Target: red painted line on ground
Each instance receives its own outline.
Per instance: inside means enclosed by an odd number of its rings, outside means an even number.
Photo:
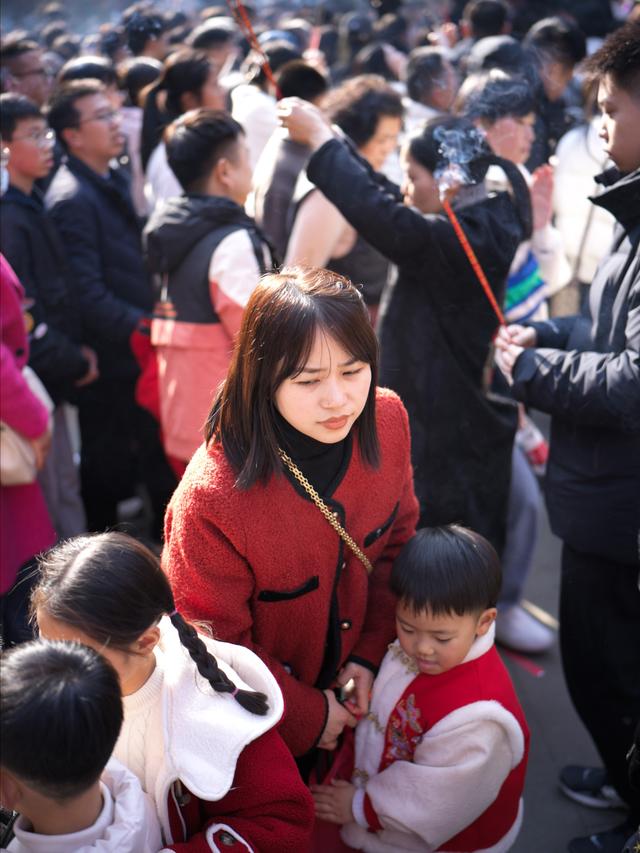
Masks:
[[[530,658],[510,650],[502,648],[501,652],[512,660],[531,675],[538,678],[544,676],[545,670],[533,662]]]

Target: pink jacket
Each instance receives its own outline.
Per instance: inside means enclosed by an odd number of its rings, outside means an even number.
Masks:
[[[21,370],[28,360],[28,343],[23,316],[22,303],[24,292],[14,272],[4,257],[0,254],[0,420],[29,439],[37,438],[47,429],[48,410],[31,392],[22,376]],[[54,543],[55,535],[39,485],[35,483],[27,485],[0,487],[0,593],[4,594],[12,586],[18,568],[31,557]]]

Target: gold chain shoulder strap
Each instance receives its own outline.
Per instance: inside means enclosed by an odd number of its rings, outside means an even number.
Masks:
[[[329,523],[347,545],[359,559],[363,564],[370,575],[373,571],[373,567],[370,561],[353,539],[342,526],[333,512],[329,508],[312,485],[288,455],[280,448],[279,453],[282,460],[294,477],[304,489]]]

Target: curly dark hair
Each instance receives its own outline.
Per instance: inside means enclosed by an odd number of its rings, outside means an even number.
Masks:
[[[382,77],[375,75],[361,75],[345,82],[327,95],[324,103],[325,111],[329,119],[340,127],[351,139],[357,147],[362,147],[374,136],[380,117],[385,116],[401,118],[403,113],[401,98],[395,91]]]
[[[617,85],[636,97],[640,97],[640,19],[628,22],[611,34],[600,48],[586,60],[583,67],[589,76],[596,79],[609,75]]]

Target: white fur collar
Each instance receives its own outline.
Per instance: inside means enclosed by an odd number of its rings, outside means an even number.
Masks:
[[[263,662],[247,648],[202,637],[209,651],[216,657],[218,664],[239,688],[263,692],[268,698],[269,710],[265,716],[258,716],[242,708],[230,694],[216,693],[205,679],[200,676],[187,650],[181,645],[177,632],[166,616],[160,622],[161,634],[160,646],[165,658],[164,683],[164,742],[166,777],[158,783],[165,791],[156,790],[156,802],[160,810],[169,785],[178,778],[195,796],[213,802],[224,796],[232,785],[238,756],[244,748],[278,723],[284,711],[283,697],[276,680]]]

